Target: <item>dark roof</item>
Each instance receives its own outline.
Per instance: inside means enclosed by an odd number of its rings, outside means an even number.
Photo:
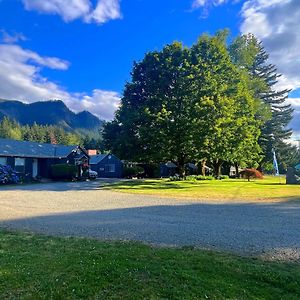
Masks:
[[[197,166],[195,164],[191,163],[187,163],[186,166],[191,169],[196,170],[197,170]]]
[[[98,155],[94,155],[90,156],[90,164],[97,164],[103,160],[108,154],[100,154]]]
[[[175,164],[172,162],[168,162],[164,164],[167,168],[177,168],[176,164]]]
[[[21,141],[6,139],[0,139],[0,156],[28,157],[49,158],[53,158],[66,157],[74,150],[78,148],[77,144],[69,146],[41,143],[25,141]]]

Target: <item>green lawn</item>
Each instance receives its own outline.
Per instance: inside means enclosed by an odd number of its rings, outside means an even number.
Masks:
[[[257,259],[246,258],[215,252],[185,248],[181,249],[155,248],[135,243],[107,242],[101,242],[94,240],[71,238],[58,238],[0,231],[0,299],[7,299],[180,299],[300,299],[300,266],[295,264],[268,262]]]
[[[253,180],[249,182],[247,180],[239,179],[216,180],[208,181],[176,181],[172,182],[167,179],[147,180],[136,180],[120,182],[103,188],[114,190],[121,192],[140,194],[147,194],[168,197],[180,197],[196,199],[205,199],[221,201],[223,200],[240,201],[265,201],[300,200],[300,185],[285,185],[285,177],[274,177],[268,176],[261,180]]]

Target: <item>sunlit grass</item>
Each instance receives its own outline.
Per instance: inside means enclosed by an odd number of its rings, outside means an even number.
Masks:
[[[73,238],[58,238],[0,231],[0,299],[176,299],[300,299],[300,266],[295,264],[268,262],[259,259],[245,258],[213,251],[198,250],[188,247],[180,249],[156,248],[136,243],[108,242],[101,242],[96,240]]]
[[[205,181],[169,181],[168,179],[146,180],[136,180],[121,182],[105,187],[105,189],[110,189],[122,192],[138,194],[146,194],[167,197],[179,197],[195,199],[206,199],[222,201],[223,200],[242,201],[246,200],[251,201],[265,200],[263,201],[300,200],[300,185],[285,185],[285,177],[276,177],[268,176],[261,180],[251,180],[249,183],[247,180],[239,179],[233,179]]]

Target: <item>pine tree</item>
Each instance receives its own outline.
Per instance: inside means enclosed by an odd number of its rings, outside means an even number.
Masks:
[[[286,102],[290,90],[286,89],[282,90],[277,90],[276,85],[281,75],[277,73],[277,67],[269,62],[269,56],[262,43],[256,39],[254,35],[248,34],[237,38],[230,46],[229,50],[234,63],[246,69],[249,73],[253,80],[253,87],[255,91],[255,96],[268,106],[272,115],[261,128],[262,133],[260,139],[260,144],[264,152],[265,156],[262,163],[266,163],[272,161],[272,149],[274,149],[283,156],[288,146],[285,141],[290,138],[292,134],[292,130],[287,127],[292,118],[293,108]]]
[[[35,123],[31,126],[28,125],[22,126],[17,122],[6,117],[4,117],[0,122],[0,138],[5,138],[17,140],[21,140],[30,141],[34,142],[59,144],[68,145],[73,145],[82,144],[83,138],[81,134],[76,132],[67,132],[62,128],[55,126],[45,126],[39,125]]]
[[[22,138],[22,133],[20,125],[15,121],[13,119],[13,121],[6,117],[4,117],[2,121],[0,123],[0,137],[3,138],[13,139],[17,140],[21,140]]]

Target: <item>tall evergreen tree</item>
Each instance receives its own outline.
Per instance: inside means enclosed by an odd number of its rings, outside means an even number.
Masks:
[[[252,79],[252,86],[255,92],[255,96],[258,98],[270,108],[271,115],[270,119],[265,122],[261,129],[262,133],[260,139],[260,143],[265,155],[262,163],[266,163],[272,161],[272,149],[275,149],[282,157],[288,146],[285,141],[291,137],[292,130],[287,127],[292,118],[293,112],[291,105],[286,102],[288,95],[290,91],[288,89],[280,90],[276,90],[276,84],[280,76],[275,65],[269,63],[269,56],[262,43],[256,39],[254,35],[249,34],[238,37],[230,46],[229,49],[233,62],[247,70]]]
[[[5,138],[19,140],[23,139],[22,138],[22,133],[20,125],[15,121],[12,121],[10,120],[6,117],[4,117],[2,121],[0,123],[0,137]]]

